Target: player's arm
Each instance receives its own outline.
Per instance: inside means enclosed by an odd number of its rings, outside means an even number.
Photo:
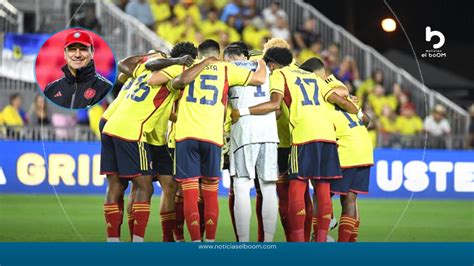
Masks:
[[[183,89],[183,88],[194,80],[206,66],[214,62],[216,62],[219,60],[215,57],[208,57],[199,63],[187,69],[182,73],[178,76],[172,80],[171,85],[173,89]]]
[[[123,73],[119,73],[118,80],[120,83],[124,84],[127,80],[129,77],[128,75],[127,77],[127,75]]]
[[[146,53],[148,54],[143,54],[130,56],[119,61],[118,66],[118,70],[128,76],[132,76],[133,72],[137,65],[141,62],[143,62],[144,58],[148,56],[154,54],[152,53]]]
[[[334,104],[338,106],[345,111],[352,114],[357,114],[359,113],[359,109],[356,104],[353,103],[342,97],[337,93],[333,91],[327,98],[327,101]]]
[[[234,123],[238,121],[240,116],[251,115],[263,115],[276,111],[277,113],[277,118],[279,115],[280,108],[283,98],[283,94],[282,94],[278,92],[273,92],[272,94],[271,92],[271,97],[270,101],[265,102],[248,108],[234,109],[232,111],[231,116],[232,120]]]
[[[260,59],[257,61],[258,65],[256,71],[252,74],[251,75],[249,79],[248,85],[253,85],[255,86],[264,84],[266,80],[266,74],[267,76],[266,69],[266,64],[264,60],[262,59]]]
[[[177,122],[177,113],[175,112],[171,112],[170,115],[169,120],[175,123]]]
[[[190,55],[186,55],[181,57],[175,58],[162,58],[150,61],[145,64],[145,68],[148,70],[154,71],[158,71],[172,65],[185,65],[189,67],[193,64],[194,60]]]

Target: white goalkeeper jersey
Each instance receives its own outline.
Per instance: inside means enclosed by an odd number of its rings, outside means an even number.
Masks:
[[[238,122],[231,126],[231,150],[232,152],[245,145],[255,143],[266,143],[270,142],[275,143],[279,142],[275,112],[264,115],[248,115],[239,118]],[[270,100],[269,71],[267,68],[267,76],[266,81],[264,84],[257,86],[234,86],[229,89],[229,100],[232,108],[237,109],[247,107],[251,107]],[[252,61],[234,61],[233,63],[237,66],[255,71],[257,67],[257,63]]]

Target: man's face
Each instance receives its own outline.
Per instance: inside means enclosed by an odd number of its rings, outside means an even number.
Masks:
[[[74,43],[76,44],[72,44],[65,48],[65,52],[64,53],[66,62],[69,68],[76,70],[80,68],[82,68],[88,65],[91,60],[92,60],[93,56],[92,48],[78,43]]]

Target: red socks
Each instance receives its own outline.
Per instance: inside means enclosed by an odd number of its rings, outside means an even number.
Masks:
[[[304,242],[304,228],[306,216],[305,200],[304,196],[306,189],[307,185],[307,181],[303,181],[295,179],[290,181],[289,188],[289,201],[288,213],[289,221],[291,229],[291,238],[290,236],[292,242]]]
[[[349,242],[357,221],[355,218],[348,216],[343,215],[340,219],[338,235],[338,242]]]
[[[288,213],[288,200],[289,186],[289,182],[287,179],[281,180],[282,179],[278,180],[276,186],[278,198],[279,212],[280,218],[285,234],[287,242],[290,242],[291,232],[289,224]]]
[[[219,211],[218,200],[218,188],[219,184],[218,180],[213,181],[207,180],[202,180],[202,195],[204,203],[204,212],[205,224],[206,240],[211,240],[211,241],[215,240],[216,231],[217,227]]]
[[[315,191],[317,199],[317,215],[316,213],[317,221],[316,242],[326,242],[330,223],[332,215],[332,204],[330,196],[330,184],[325,182],[325,183],[320,182],[316,184]]]
[[[103,208],[104,210],[104,214],[107,227],[107,237],[110,238],[119,238],[120,236],[121,213],[118,204],[104,204]]]
[[[202,196],[199,196],[198,201],[198,206],[200,218],[200,231],[201,239],[205,238],[204,237],[205,229],[205,223],[204,206],[204,202]]]
[[[197,202],[199,197],[199,186],[198,179],[193,179],[191,180],[186,180],[182,182],[182,188],[184,204],[183,208],[184,212],[184,215],[188,230],[191,237],[191,241],[201,241],[200,226],[200,218],[198,206]]]
[[[313,217],[313,206],[311,196],[309,189],[309,185],[308,188],[306,191],[305,195],[306,213],[304,228],[304,236],[305,242],[309,242],[311,238],[312,221]]]
[[[164,212],[160,213],[161,222],[162,228],[162,235],[163,233],[162,241],[165,242],[174,242],[173,231],[176,225],[176,216],[175,211],[171,211],[167,212]]]
[[[144,238],[146,227],[149,219],[150,211],[150,202],[134,202],[132,206],[133,214],[135,221],[133,231],[133,235],[139,237]]]
[[[357,220],[354,227],[350,237],[349,242],[357,242],[358,235],[359,231],[360,220]]]
[[[174,236],[176,241],[184,241],[184,225],[185,217],[184,219],[183,201],[183,197],[176,194],[175,199],[175,212],[176,218],[175,223]]]

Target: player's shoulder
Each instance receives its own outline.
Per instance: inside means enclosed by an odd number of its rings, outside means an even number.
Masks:
[[[248,69],[255,69],[257,66],[257,62],[253,61],[244,60],[240,61],[233,61],[232,64],[234,64],[236,66]]]
[[[64,78],[64,76],[62,76],[62,77],[51,82],[47,84],[44,90],[44,92],[45,94],[50,91],[56,87],[60,86],[60,85]]]

